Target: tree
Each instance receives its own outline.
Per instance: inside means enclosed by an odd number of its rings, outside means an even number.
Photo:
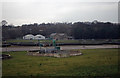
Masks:
[[[1,24],[3,25],[1,26],[6,26],[7,22],[6,20],[2,20]]]

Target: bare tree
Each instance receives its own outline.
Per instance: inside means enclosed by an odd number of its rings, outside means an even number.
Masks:
[[[6,26],[6,25],[8,22],[6,20],[2,20],[1,24],[3,25],[1,26]]]

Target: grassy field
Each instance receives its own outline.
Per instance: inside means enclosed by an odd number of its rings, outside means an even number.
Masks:
[[[120,42],[120,39],[110,39],[112,40],[104,39],[99,39],[91,40],[93,39],[88,39],[82,40],[84,39],[81,39],[77,40],[56,40],[56,43],[84,43],[91,44],[96,43],[96,44],[100,43],[113,42],[113,43],[116,42]],[[16,39],[10,39],[12,40],[7,40],[6,43],[11,43],[24,42],[31,42],[35,43],[39,41],[37,40],[30,40]],[[41,43],[52,43],[52,40],[40,40]]]
[[[84,54],[80,56],[75,56],[64,58],[45,57],[41,57],[37,56],[38,57],[32,56],[30,56],[26,55],[26,52],[9,52],[9,54],[13,57],[11,59],[3,60],[2,66],[3,64],[3,71],[2,69],[3,75],[4,76],[116,76],[114,75],[118,74],[118,49],[89,49],[85,50],[79,50]],[[8,54],[7,52],[3,52],[6,54]]]
[[[15,39],[11,40],[7,40],[6,42],[8,43],[11,42],[9,43],[16,42],[38,42],[38,40],[26,40],[20,39],[16,40]],[[55,41],[58,43],[79,43],[79,40],[57,40],[59,41]],[[41,43],[46,43],[44,42],[48,43],[52,43],[52,40],[40,40]]]

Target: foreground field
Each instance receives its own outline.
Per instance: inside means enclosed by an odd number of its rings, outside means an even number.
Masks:
[[[87,50],[83,49],[85,50],[80,50],[83,54],[84,55],[71,57],[66,58],[62,58],[46,57],[42,57],[28,56],[27,57],[26,52],[9,52],[10,55],[12,55],[12,58],[7,60],[3,60],[3,68],[2,73],[3,71],[3,76],[114,76],[118,74],[118,49],[90,49]],[[7,54],[7,52],[4,53]]]

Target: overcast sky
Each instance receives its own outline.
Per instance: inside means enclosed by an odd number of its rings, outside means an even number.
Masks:
[[[17,1],[12,0],[11,2],[8,2],[8,0],[6,0],[2,2],[2,19],[6,20],[9,24],[20,25],[24,24],[37,23],[41,23],[46,22],[44,23],[53,22],[69,22],[88,21],[92,22],[90,21],[96,20],[106,22],[106,21],[113,22],[118,22],[118,0],[114,0],[114,3],[113,0],[109,0],[109,3],[108,0],[100,1],[102,0],[90,0],[92,1],[84,0],[85,1],[81,0],[38,0],[29,0],[29,3],[28,0],[15,0]]]

